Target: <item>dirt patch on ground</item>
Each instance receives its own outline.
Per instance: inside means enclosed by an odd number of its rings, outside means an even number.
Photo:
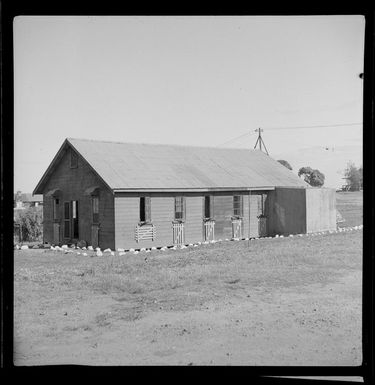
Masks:
[[[361,252],[362,230],[316,236],[220,243],[182,250],[133,255],[95,258],[40,250],[15,251],[15,310],[14,361],[16,365],[79,364],[90,365],[360,365],[362,360],[361,351],[361,301],[362,275]]]

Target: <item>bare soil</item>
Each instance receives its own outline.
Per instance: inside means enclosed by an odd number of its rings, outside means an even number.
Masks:
[[[14,365],[77,364],[92,365],[360,365],[362,361],[361,345],[362,267],[362,229],[338,233],[210,244],[174,251],[144,253],[97,257],[88,252],[87,256],[42,250],[29,250],[15,251],[14,304]]]

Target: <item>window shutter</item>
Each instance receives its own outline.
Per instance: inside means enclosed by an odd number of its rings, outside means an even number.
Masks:
[[[54,220],[58,220],[59,218],[59,200],[60,199],[52,197],[53,201],[53,218]]]

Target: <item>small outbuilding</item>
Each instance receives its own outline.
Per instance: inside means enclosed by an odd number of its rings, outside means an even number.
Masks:
[[[93,247],[110,248],[144,248],[186,244],[213,240],[295,234],[336,229],[336,206],[334,189],[312,188],[291,171],[261,151],[255,150],[166,145],[124,143],[67,138],[64,142],[32,194],[43,194],[44,242],[55,244],[69,244],[84,240]]]

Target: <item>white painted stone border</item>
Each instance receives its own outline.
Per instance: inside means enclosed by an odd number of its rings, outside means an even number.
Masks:
[[[269,236],[270,237],[236,238],[221,240],[223,239],[192,243],[185,245],[164,246],[159,248],[154,247],[148,248],[141,248],[138,250],[131,248],[127,250],[123,248],[118,248],[117,251],[112,251],[109,247],[102,252],[98,246],[95,250],[97,252],[91,256],[95,255],[99,257],[104,255],[104,253],[114,256],[116,255],[123,256],[129,253],[136,254],[144,252],[148,253],[152,251],[162,251],[171,250],[175,251],[179,249],[182,249],[223,242],[240,241],[252,241],[268,239],[282,239],[286,238],[315,236],[331,234],[351,231],[362,230],[364,225],[356,225],[358,226],[346,227],[339,227],[335,230],[330,230],[312,233],[291,234],[287,236],[277,234],[273,237]],[[61,247],[57,246],[51,246],[49,250],[56,251],[61,251],[65,254],[74,252],[78,255],[88,256],[88,253],[80,251],[94,251],[94,248],[91,246],[79,248],[73,246],[69,249],[67,245],[62,245]],[[21,245],[16,244],[14,248],[17,250],[29,250],[28,245]],[[78,251],[73,251],[74,248]]]

